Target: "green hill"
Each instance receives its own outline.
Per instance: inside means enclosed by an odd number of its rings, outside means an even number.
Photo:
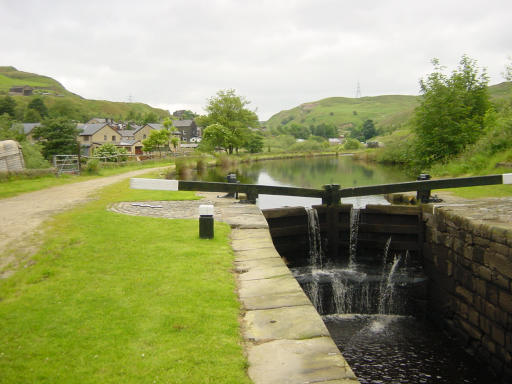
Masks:
[[[13,96],[19,108],[23,108],[35,97],[41,97],[48,108],[58,110],[71,118],[82,121],[85,121],[93,117],[105,117],[120,118],[128,116],[145,115],[149,113],[154,113],[161,119],[170,116],[169,111],[152,107],[143,103],[116,102],[101,100],[88,100],[67,90],[64,86],[57,81],[49,77],[21,71],[11,66],[0,66],[0,95],[7,95],[11,87],[28,85],[34,88],[34,95],[30,96]]]
[[[356,98],[332,97],[313,102],[304,103],[292,109],[282,111],[274,115],[264,124],[267,128],[274,129],[295,124],[307,126],[322,124],[335,124],[342,133],[352,126],[361,126],[365,120],[372,119],[378,128],[382,128],[386,131],[392,131],[408,121],[418,103],[419,96],[397,95],[386,95],[382,96]],[[488,87],[493,103],[511,96],[512,92],[512,82],[506,82]]]
[[[352,126],[360,126],[366,119],[371,119],[375,122],[377,126],[388,125],[398,125],[406,121],[416,106],[418,98],[415,96],[393,95],[382,96],[354,98],[333,97],[313,102],[305,103],[290,110],[282,111],[272,116],[266,123],[267,128],[277,128],[280,126],[288,126],[294,123],[307,126],[321,124],[323,123],[336,125],[342,132]]]

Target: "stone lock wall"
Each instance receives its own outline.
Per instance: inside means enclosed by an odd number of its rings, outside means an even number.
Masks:
[[[451,334],[456,336],[463,346],[489,365],[493,372],[505,382],[512,382],[512,217],[507,215],[503,220],[499,221],[499,209],[493,213],[492,206],[485,210],[468,207],[435,207],[428,205],[424,207],[425,233],[425,240],[423,252],[425,273],[430,277],[429,300],[430,314],[434,320]]]

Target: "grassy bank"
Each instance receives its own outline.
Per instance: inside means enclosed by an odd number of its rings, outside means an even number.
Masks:
[[[240,308],[236,298],[234,277],[231,272],[233,259],[228,240],[229,226],[216,222],[214,240],[199,240],[196,220],[171,220],[120,215],[106,210],[107,206],[115,201],[186,199],[195,198],[194,193],[129,190],[127,181],[103,189],[97,201],[56,216],[49,224],[44,244],[28,266],[0,283],[0,383],[248,383],[246,364],[240,344],[238,316]]]

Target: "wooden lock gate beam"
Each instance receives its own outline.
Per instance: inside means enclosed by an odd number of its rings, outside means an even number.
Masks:
[[[259,194],[281,195],[322,198],[322,204],[331,205],[338,205],[341,198],[413,191],[428,191],[434,189],[440,189],[501,184],[512,184],[512,173],[481,176],[417,181],[348,188],[341,188],[336,184],[323,185],[324,190],[307,188],[260,185],[256,184],[240,184],[217,182],[191,181],[156,179],[134,178],[130,179],[130,188],[137,189],[183,191],[224,192],[230,193],[239,192],[245,193],[249,201],[254,203]]]

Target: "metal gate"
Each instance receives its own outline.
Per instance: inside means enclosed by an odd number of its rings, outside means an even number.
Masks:
[[[54,155],[53,160],[53,164],[56,171],[58,175],[63,173],[74,174],[79,174],[80,172],[79,161],[79,157],[76,155]]]

